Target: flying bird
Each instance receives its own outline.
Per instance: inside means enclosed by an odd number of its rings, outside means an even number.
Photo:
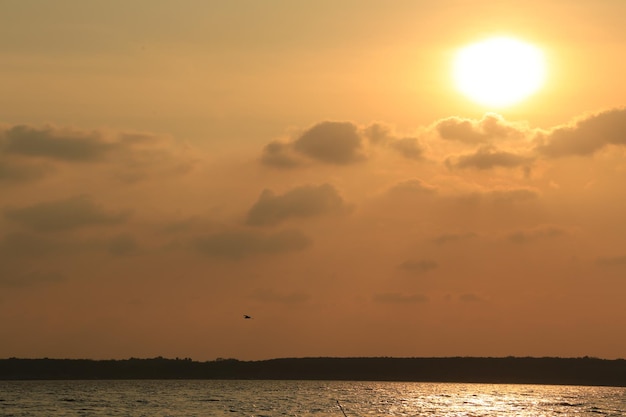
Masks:
[[[252,319],[252,317],[248,315],[243,315],[243,318],[246,319]]]

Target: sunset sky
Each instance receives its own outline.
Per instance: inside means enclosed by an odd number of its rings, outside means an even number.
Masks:
[[[580,1],[395,0],[147,1],[20,0],[1,4],[0,22],[0,357],[94,358],[167,357],[260,359],[313,356],[590,356],[626,358],[626,40],[624,0]],[[514,38],[539,49],[545,58],[546,78],[538,92],[508,107],[486,106],[462,94],[452,78],[453,61],[462,48],[492,37]]]

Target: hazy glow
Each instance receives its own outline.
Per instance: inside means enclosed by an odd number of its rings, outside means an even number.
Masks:
[[[533,46],[510,38],[491,38],[484,41],[473,44],[461,50],[457,55],[454,65],[454,79],[459,90],[471,99],[477,102],[488,106],[503,107],[514,104],[535,93],[543,84],[545,77],[545,65],[542,52]]]
[[[257,2],[200,1],[186,2],[134,0],[131,8],[114,1],[36,2],[4,1],[0,22],[0,357],[98,358],[167,357],[262,359],[279,357],[362,356],[511,356],[625,357],[626,329],[626,186],[626,40],[624,0],[575,2],[458,0],[425,1]],[[540,93],[508,109],[480,105],[460,94],[452,78],[453,53],[460,52],[458,77],[479,88],[474,97],[500,104],[531,91],[535,48],[504,39],[469,45],[489,38],[476,33],[506,35],[543,48],[549,72]]]

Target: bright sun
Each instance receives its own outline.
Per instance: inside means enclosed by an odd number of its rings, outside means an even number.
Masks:
[[[453,74],[457,88],[464,94],[477,103],[492,107],[506,107],[517,103],[536,92],[543,84],[545,77],[545,62],[542,52],[537,48],[529,44],[510,38],[499,37],[489,39],[467,46],[458,52],[454,63]]]

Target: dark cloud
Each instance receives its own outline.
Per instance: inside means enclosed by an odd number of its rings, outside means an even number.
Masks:
[[[306,302],[310,299],[310,295],[305,293],[300,292],[282,293],[267,289],[260,289],[252,294],[252,298],[258,301],[269,303],[283,304],[288,305],[301,304]]]
[[[487,170],[499,167],[506,168],[523,167],[528,175],[537,155],[555,158],[570,155],[589,155],[609,144],[626,145],[626,109],[613,109],[581,119],[572,124],[557,127],[547,132],[533,130],[524,125],[507,121],[499,115],[491,113],[486,114],[479,120],[456,117],[443,119],[434,124],[433,129],[442,139],[482,146],[475,152],[446,159],[446,165],[450,168]],[[271,142],[264,148],[261,160],[264,164],[280,168],[293,168],[301,165],[308,159],[328,164],[345,165],[364,160],[365,156],[363,144],[366,140],[370,145],[392,149],[408,159],[419,160],[424,158],[424,148],[415,137],[397,137],[392,128],[381,123],[375,123],[360,129],[351,122],[332,122],[326,121],[315,125],[290,142]],[[534,139],[533,155],[499,149],[495,145],[497,141],[520,139]]]
[[[374,301],[379,303],[392,304],[412,304],[428,302],[428,297],[422,294],[413,294],[391,293],[383,293],[374,295]]]
[[[39,179],[57,170],[63,164],[67,170],[77,172],[87,164],[97,164],[98,168],[108,170],[107,175],[127,183],[135,182],[156,175],[171,177],[188,173],[193,169],[194,162],[188,149],[168,138],[149,133],[97,130],[83,130],[49,126],[43,128],[22,125],[5,128],[0,127],[0,182],[24,182]]]
[[[2,133],[3,153],[35,157],[47,158],[71,162],[87,162],[100,160],[116,148],[118,144],[106,142],[98,132],[88,132],[74,131],[49,127],[38,129],[27,126],[21,125],[12,127]]]
[[[277,168],[294,168],[300,165],[298,159],[293,156],[291,150],[291,145],[287,143],[283,143],[275,141],[265,146],[261,157],[261,162],[266,165],[273,166]]]
[[[191,230],[198,225],[198,218],[185,218],[178,220],[173,220],[169,222],[165,222],[157,228],[158,232],[169,235],[176,235],[187,232]]]
[[[391,127],[381,123],[374,123],[369,126],[363,129],[362,133],[369,141],[371,143],[375,145],[382,144],[392,139],[393,138],[392,131]]]
[[[111,212],[105,210],[91,201],[89,197],[83,195],[61,200],[44,202],[21,208],[4,208],[4,214],[6,218],[36,231],[53,232],[71,230],[89,226],[118,224],[126,220],[130,214],[126,212]]]
[[[0,256],[7,256],[13,259],[25,257],[28,258],[35,258],[55,254],[62,250],[67,243],[30,233],[10,233],[4,237],[0,243]]]
[[[361,130],[361,134],[366,138],[367,138],[370,144],[381,147],[387,147],[399,153],[407,159],[419,160],[423,159],[424,153],[424,149],[417,138],[413,137],[398,137],[393,131],[392,127],[381,123],[375,123]]]
[[[327,122],[317,124],[303,133],[293,144],[295,150],[311,158],[330,164],[344,165],[363,160],[361,137],[359,136],[356,125],[348,122]]]
[[[117,256],[126,256],[135,254],[139,251],[139,246],[136,240],[130,235],[123,234],[114,237],[109,240],[107,244],[107,248],[110,253]]]
[[[416,137],[399,137],[394,134],[392,128],[380,123],[375,123],[363,128],[349,122],[335,122],[325,121],[315,125],[293,140],[284,142],[274,141],[266,145],[263,149],[261,157],[261,163],[278,168],[288,169],[304,165],[309,160],[335,165],[347,165],[366,160],[365,143],[373,146],[391,149],[408,159],[417,160],[423,159],[424,149]]]
[[[413,273],[424,273],[430,271],[439,267],[438,262],[431,260],[421,260],[417,261],[411,260],[407,260],[399,265],[399,268],[402,270]]]
[[[506,121],[499,115],[491,113],[487,113],[481,120],[466,119],[457,117],[452,117],[444,119],[436,123],[435,128],[441,138],[448,140],[453,140],[473,144],[489,142],[495,139],[507,139],[523,137],[526,133],[524,129]]]
[[[411,159],[416,160],[422,159],[424,151],[416,138],[402,138],[390,142],[389,146],[398,152],[407,159]]]
[[[4,161],[0,159],[0,181],[18,183],[31,181],[39,179],[45,176],[50,170],[47,166],[40,164],[19,163],[14,161]]]
[[[424,182],[424,181],[415,178],[399,182],[393,186],[388,190],[388,194],[392,195],[403,196],[428,195],[437,194],[437,188]]]
[[[510,233],[507,237],[508,240],[514,243],[521,244],[529,243],[538,240],[549,239],[567,236],[569,233],[566,229],[556,226],[546,225],[548,226],[542,226],[527,230],[521,230]]]
[[[53,234],[27,233],[17,232],[19,233],[9,233],[0,240],[0,263],[11,260],[30,261],[41,258],[57,258],[70,255],[74,256],[80,253],[96,251],[104,251],[116,256],[126,256],[138,253],[140,248],[136,240],[131,235],[121,234],[110,238],[94,239],[82,239],[66,235]]]
[[[532,163],[532,158],[505,151],[500,151],[490,146],[486,146],[478,149],[475,153],[462,155],[454,159],[446,159],[446,165],[450,168],[457,168],[461,169],[472,168],[482,170],[492,169],[497,167],[512,168],[523,166],[527,166]]]
[[[11,287],[15,288],[20,287],[29,287],[35,285],[59,282],[64,279],[63,275],[57,272],[51,271],[38,271],[38,270],[26,272],[20,271],[4,270],[0,269],[0,286],[5,287]]]
[[[620,108],[598,113],[579,120],[572,124],[558,127],[547,133],[538,135],[535,149],[538,153],[547,157],[556,158],[566,156],[577,155],[581,156],[590,155],[607,145],[626,145],[626,109]]]
[[[444,244],[452,242],[467,240],[476,238],[478,235],[473,232],[469,232],[465,233],[448,233],[440,235],[432,239],[432,242],[438,244]]]
[[[234,260],[240,259],[255,255],[274,254],[302,250],[310,246],[311,240],[305,235],[298,231],[292,230],[269,234],[262,234],[257,232],[247,231],[235,231],[223,232],[199,237],[194,240],[194,246],[200,252],[208,256]]]
[[[276,195],[270,190],[264,190],[257,201],[248,212],[247,220],[247,224],[257,226],[275,225],[289,218],[303,218],[317,216],[329,213],[336,213],[341,211],[344,207],[344,201],[335,189],[330,184],[324,184],[319,186],[302,186],[291,190],[282,195]]]
[[[473,303],[480,302],[484,301],[483,298],[476,294],[472,293],[465,293],[458,296],[460,302]]]
[[[365,160],[362,147],[362,139],[358,131],[357,126],[349,122],[335,122],[326,121],[317,124],[307,130],[294,140],[289,142],[272,142],[265,146],[261,158],[261,163],[278,168],[293,168],[303,164],[303,157],[327,164],[340,165],[345,165]]]
[[[498,204],[510,204],[528,202],[537,199],[539,195],[538,191],[530,188],[504,188],[470,193],[459,197],[458,201],[465,204],[478,204],[483,203],[500,205]]]
[[[621,255],[623,256],[607,257],[603,257],[596,259],[596,264],[599,266],[613,267],[614,266],[626,266],[626,255]]]

